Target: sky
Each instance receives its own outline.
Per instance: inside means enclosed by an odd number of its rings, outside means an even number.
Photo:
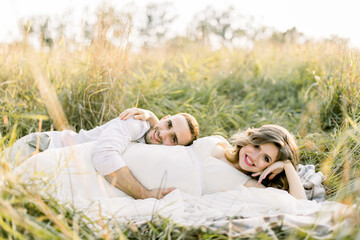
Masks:
[[[177,30],[180,34],[185,31],[186,27],[191,21],[192,17],[207,6],[212,6],[216,9],[224,9],[228,6],[234,6],[242,15],[249,16],[253,16],[258,23],[269,27],[273,27],[280,31],[285,31],[293,27],[307,36],[315,38],[326,38],[336,35],[343,38],[349,39],[351,45],[360,48],[360,33],[359,29],[360,19],[360,14],[358,14],[359,5],[357,0],[216,0],[167,0],[173,3],[178,16],[174,23],[173,28]],[[105,1],[110,3],[117,8],[121,8],[126,3],[131,0],[0,0],[0,42],[8,42],[20,37],[18,26],[19,19],[37,15],[48,15],[54,18],[61,18],[66,11],[71,11],[73,17],[71,21],[75,32],[80,25],[82,19],[90,16],[83,13],[86,6],[91,14],[101,3]],[[165,2],[161,0],[132,0],[139,9],[149,3],[154,2]],[[135,8],[135,13],[139,10]]]

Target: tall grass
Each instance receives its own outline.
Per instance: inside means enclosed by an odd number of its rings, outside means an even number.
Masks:
[[[38,125],[42,121],[42,131],[57,130],[67,126],[75,130],[92,128],[118,116],[121,111],[130,107],[148,108],[159,116],[181,112],[189,112],[198,119],[202,136],[218,134],[228,138],[240,129],[270,123],[280,124],[293,132],[299,141],[301,160],[302,164],[313,164],[327,175],[325,183],[329,199],[352,203],[359,203],[360,182],[359,178],[360,134],[360,86],[359,51],[347,48],[345,44],[333,42],[279,43],[268,40],[257,41],[251,49],[223,49],[214,50],[193,41],[183,43],[171,42],[155,48],[133,53],[126,48],[119,48],[104,40],[99,40],[90,45],[71,48],[65,44],[60,44],[50,51],[36,51],[22,43],[0,45],[0,95],[1,123],[0,128],[1,150],[21,136],[37,131]],[[145,235],[150,238],[223,239],[228,237],[203,229],[185,229],[166,220],[138,227],[114,228],[103,236],[88,224],[85,215],[63,206],[58,206],[53,199],[35,193],[16,180],[7,179],[1,187],[0,220],[0,238],[30,239],[39,236],[44,239],[83,238],[89,239],[123,237],[138,239]],[[53,107],[46,96],[46,91],[53,91],[58,101],[55,108],[62,112],[57,115],[51,112]],[[354,227],[334,234],[340,238],[358,236],[358,229]],[[68,124],[62,126],[56,124],[62,115]],[[4,176],[7,171],[6,163],[2,163],[0,175]],[[284,238],[289,235],[280,232],[278,238]],[[266,239],[270,237],[265,233],[257,237]],[[39,77],[46,83],[39,84]],[[359,213],[354,217],[359,220]],[[293,238],[301,238],[300,234]]]

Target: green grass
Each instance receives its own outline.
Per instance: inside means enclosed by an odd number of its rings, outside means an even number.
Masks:
[[[179,112],[189,112],[198,119],[202,136],[218,134],[228,138],[238,130],[267,123],[277,123],[291,130],[297,138],[300,148],[301,164],[313,164],[327,175],[325,183],[329,199],[350,203],[359,203],[360,147],[360,53],[336,42],[308,42],[303,44],[287,43],[281,44],[263,40],[256,43],[252,49],[226,49],[212,50],[195,42],[188,42],[184,45],[165,45],[136,53],[125,51],[101,41],[88,46],[82,46],[70,51],[65,44],[56,46],[52,51],[35,51],[21,44],[0,45],[0,107],[1,111],[0,138],[0,148],[2,149],[20,137],[37,130],[40,119],[42,119],[42,131],[61,129],[58,121],[61,116],[65,117],[70,127],[76,130],[93,128],[119,115],[122,110],[133,106],[151,109],[158,117]],[[228,239],[226,234],[205,229],[185,228],[163,219],[138,226],[116,226],[108,229],[108,234],[100,235],[84,214],[66,206],[58,205],[55,200],[36,192],[16,179],[8,179],[1,185],[0,220],[0,239],[7,239],[99,239],[125,238],[133,239]],[[42,92],[41,75],[57,95],[59,101],[55,107],[60,113],[50,112],[53,106]],[[360,234],[355,225],[334,234],[334,238],[351,239]],[[290,233],[276,230],[277,238],[303,239],[304,235],[295,231]],[[252,238],[273,239],[272,235],[262,233]],[[0,174],[1,178],[7,171],[6,164],[2,163]],[[358,211],[353,222],[359,222],[360,215]]]

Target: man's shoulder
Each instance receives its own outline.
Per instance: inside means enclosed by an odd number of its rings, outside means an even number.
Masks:
[[[101,135],[114,137],[117,138],[122,138],[125,136],[129,136],[131,140],[132,141],[136,140],[142,137],[148,132],[150,128],[150,124],[148,122],[144,121],[138,120],[131,118],[127,120],[122,120],[119,118],[115,118],[108,122],[99,129],[101,133]]]
[[[147,121],[137,120],[132,117],[126,120],[122,120],[120,121],[124,121],[129,130],[134,138],[134,140],[138,140],[142,138],[149,130],[150,129],[150,125]]]

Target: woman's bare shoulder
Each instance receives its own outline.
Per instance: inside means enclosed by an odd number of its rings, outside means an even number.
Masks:
[[[217,144],[216,144],[212,150],[211,155],[216,158],[221,159],[225,157],[225,148],[223,143],[219,143]]]

